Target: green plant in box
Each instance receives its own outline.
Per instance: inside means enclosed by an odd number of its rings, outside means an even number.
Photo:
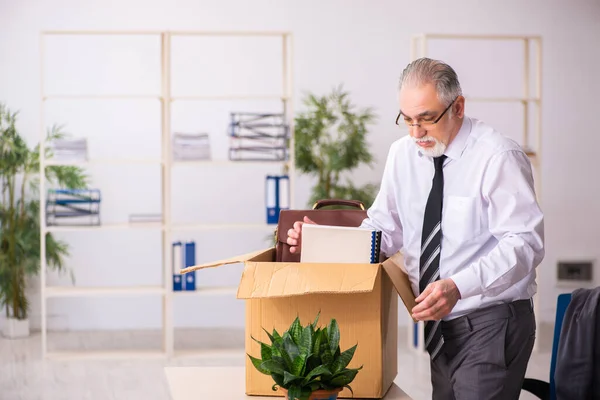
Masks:
[[[332,318],[327,327],[317,327],[320,312],[312,323],[302,327],[298,316],[289,327],[281,336],[274,328],[272,334],[264,329],[270,340],[270,345],[253,338],[261,347],[261,359],[248,355],[254,366],[260,372],[270,376],[274,379],[273,391],[279,388],[287,393],[287,399],[292,400],[325,399],[336,399],[338,394],[343,388],[347,388],[352,392],[350,384],[355,378],[362,366],[357,368],[347,368],[356,350],[357,344],[342,352],[340,348],[340,331],[336,320]],[[320,393],[324,393],[326,397],[314,397]]]

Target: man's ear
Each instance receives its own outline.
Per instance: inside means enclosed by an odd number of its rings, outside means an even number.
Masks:
[[[465,105],[465,100],[464,96],[459,96],[455,102],[453,106],[453,112],[458,118],[462,118],[464,117]]]

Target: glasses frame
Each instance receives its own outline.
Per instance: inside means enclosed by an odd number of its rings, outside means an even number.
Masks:
[[[450,108],[458,98],[460,96],[457,96],[447,107],[437,119],[430,123],[426,123],[425,126],[428,126],[437,124]],[[421,127],[422,123],[415,123],[411,124],[405,123],[405,125],[409,127],[413,127],[416,126]],[[396,118],[395,124],[399,126],[401,125],[398,122],[402,114],[401,110]]]

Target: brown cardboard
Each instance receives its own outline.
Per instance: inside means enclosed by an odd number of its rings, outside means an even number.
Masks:
[[[397,376],[397,365],[398,293],[407,309],[411,310],[415,303],[408,277],[402,268],[402,258],[396,256],[380,264],[276,263],[274,249],[267,249],[212,263],[185,268],[181,273],[235,263],[244,262],[245,266],[238,289],[237,298],[246,300],[246,353],[260,357],[260,346],[251,337],[268,343],[269,339],[262,328],[272,331],[275,327],[281,334],[298,315],[302,324],[310,323],[320,311],[320,324],[326,324],[334,317],[339,324],[341,337],[340,347],[342,351],[358,343],[354,357],[349,367],[364,366],[351,384],[355,398],[382,398]],[[281,396],[281,392],[274,392],[272,378],[257,371],[248,359],[246,359],[246,395]],[[344,398],[350,398],[353,394],[345,388],[339,395]]]

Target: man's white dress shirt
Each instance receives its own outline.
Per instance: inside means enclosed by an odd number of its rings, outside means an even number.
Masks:
[[[544,239],[543,216],[536,199],[532,170],[528,157],[518,144],[479,120],[465,116],[459,132],[444,153],[447,157],[443,166],[444,186],[440,264],[440,279],[452,278],[461,293],[461,298],[445,320],[453,319],[476,309],[499,303],[531,298],[536,292],[535,269],[544,257]],[[382,252],[390,256],[398,251],[402,252],[415,296],[419,295],[419,264],[424,211],[434,175],[433,159],[423,153],[408,135],[392,143],[387,159],[379,192],[362,225],[382,230]]]

